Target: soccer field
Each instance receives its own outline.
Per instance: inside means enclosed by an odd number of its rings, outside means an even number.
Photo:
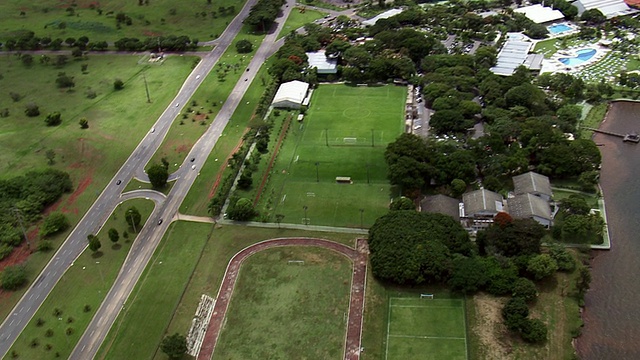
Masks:
[[[386,213],[392,193],[387,178],[387,168],[384,158],[384,152],[388,143],[393,142],[403,131],[403,122],[405,87],[392,86],[368,87],[353,87],[345,85],[321,85],[313,93],[311,103],[303,122],[292,124],[272,171],[266,191],[268,195],[258,209],[269,213],[273,222],[275,214],[285,215],[283,222],[301,224],[358,227],[371,225],[376,218]],[[350,178],[351,182],[337,183],[337,177]]]
[[[411,298],[391,298],[389,302],[389,310],[385,360],[406,359],[430,359],[467,360],[466,324],[464,312],[464,299],[422,299],[413,297]]]

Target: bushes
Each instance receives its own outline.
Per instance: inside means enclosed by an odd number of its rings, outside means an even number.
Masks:
[[[17,289],[27,282],[27,275],[25,267],[20,265],[10,266],[4,269],[0,276],[0,285],[3,289],[8,290],[15,290]]]

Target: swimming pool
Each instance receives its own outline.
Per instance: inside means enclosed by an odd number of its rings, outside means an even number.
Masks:
[[[563,23],[561,24],[557,24],[550,26],[547,27],[548,31],[552,34],[557,34],[573,30],[573,28]]]
[[[595,49],[588,48],[586,49],[582,49],[577,51],[575,57],[565,58],[560,58],[559,61],[568,66],[574,66],[579,65],[592,58],[596,53]]]

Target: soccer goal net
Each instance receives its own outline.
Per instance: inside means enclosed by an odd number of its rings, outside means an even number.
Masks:
[[[433,299],[434,297],[434,295],[432,294],[420,294],[420,299]]]

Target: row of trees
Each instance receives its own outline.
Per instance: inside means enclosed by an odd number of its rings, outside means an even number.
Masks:
[[[51,39],[53,38],[47,36],[43,37],[37,37],[33,31],[25,30],[13,32],[13,36],[5,40],[3,47],[9,51],[22,50],[40,50],[47,49],[56,51],[64,48],[62,47],[76,48],[82,51],[87,50],[102,51],[107,50],[109,44],[105,41],[90,42],[88,36],[82,36],[78,38],[70,37],[65,39],[59,38]]]
[[[285,0],[259,0],[251,9],[249,15],[245,18],[244,23],[261,32],[269,30],[273,24],[280,11],[281,7],[285,4]]]
[[[137,38],[122,38],[114,42],[115,48],[119,51],[142,51],[146,50],[155,51],[176,51],[178,52],[192,50],[196,49],[198,45],[198,39],[191,39],[186,36],[177,36],[172,35],[164,37],[151,37],[141,40]]]

